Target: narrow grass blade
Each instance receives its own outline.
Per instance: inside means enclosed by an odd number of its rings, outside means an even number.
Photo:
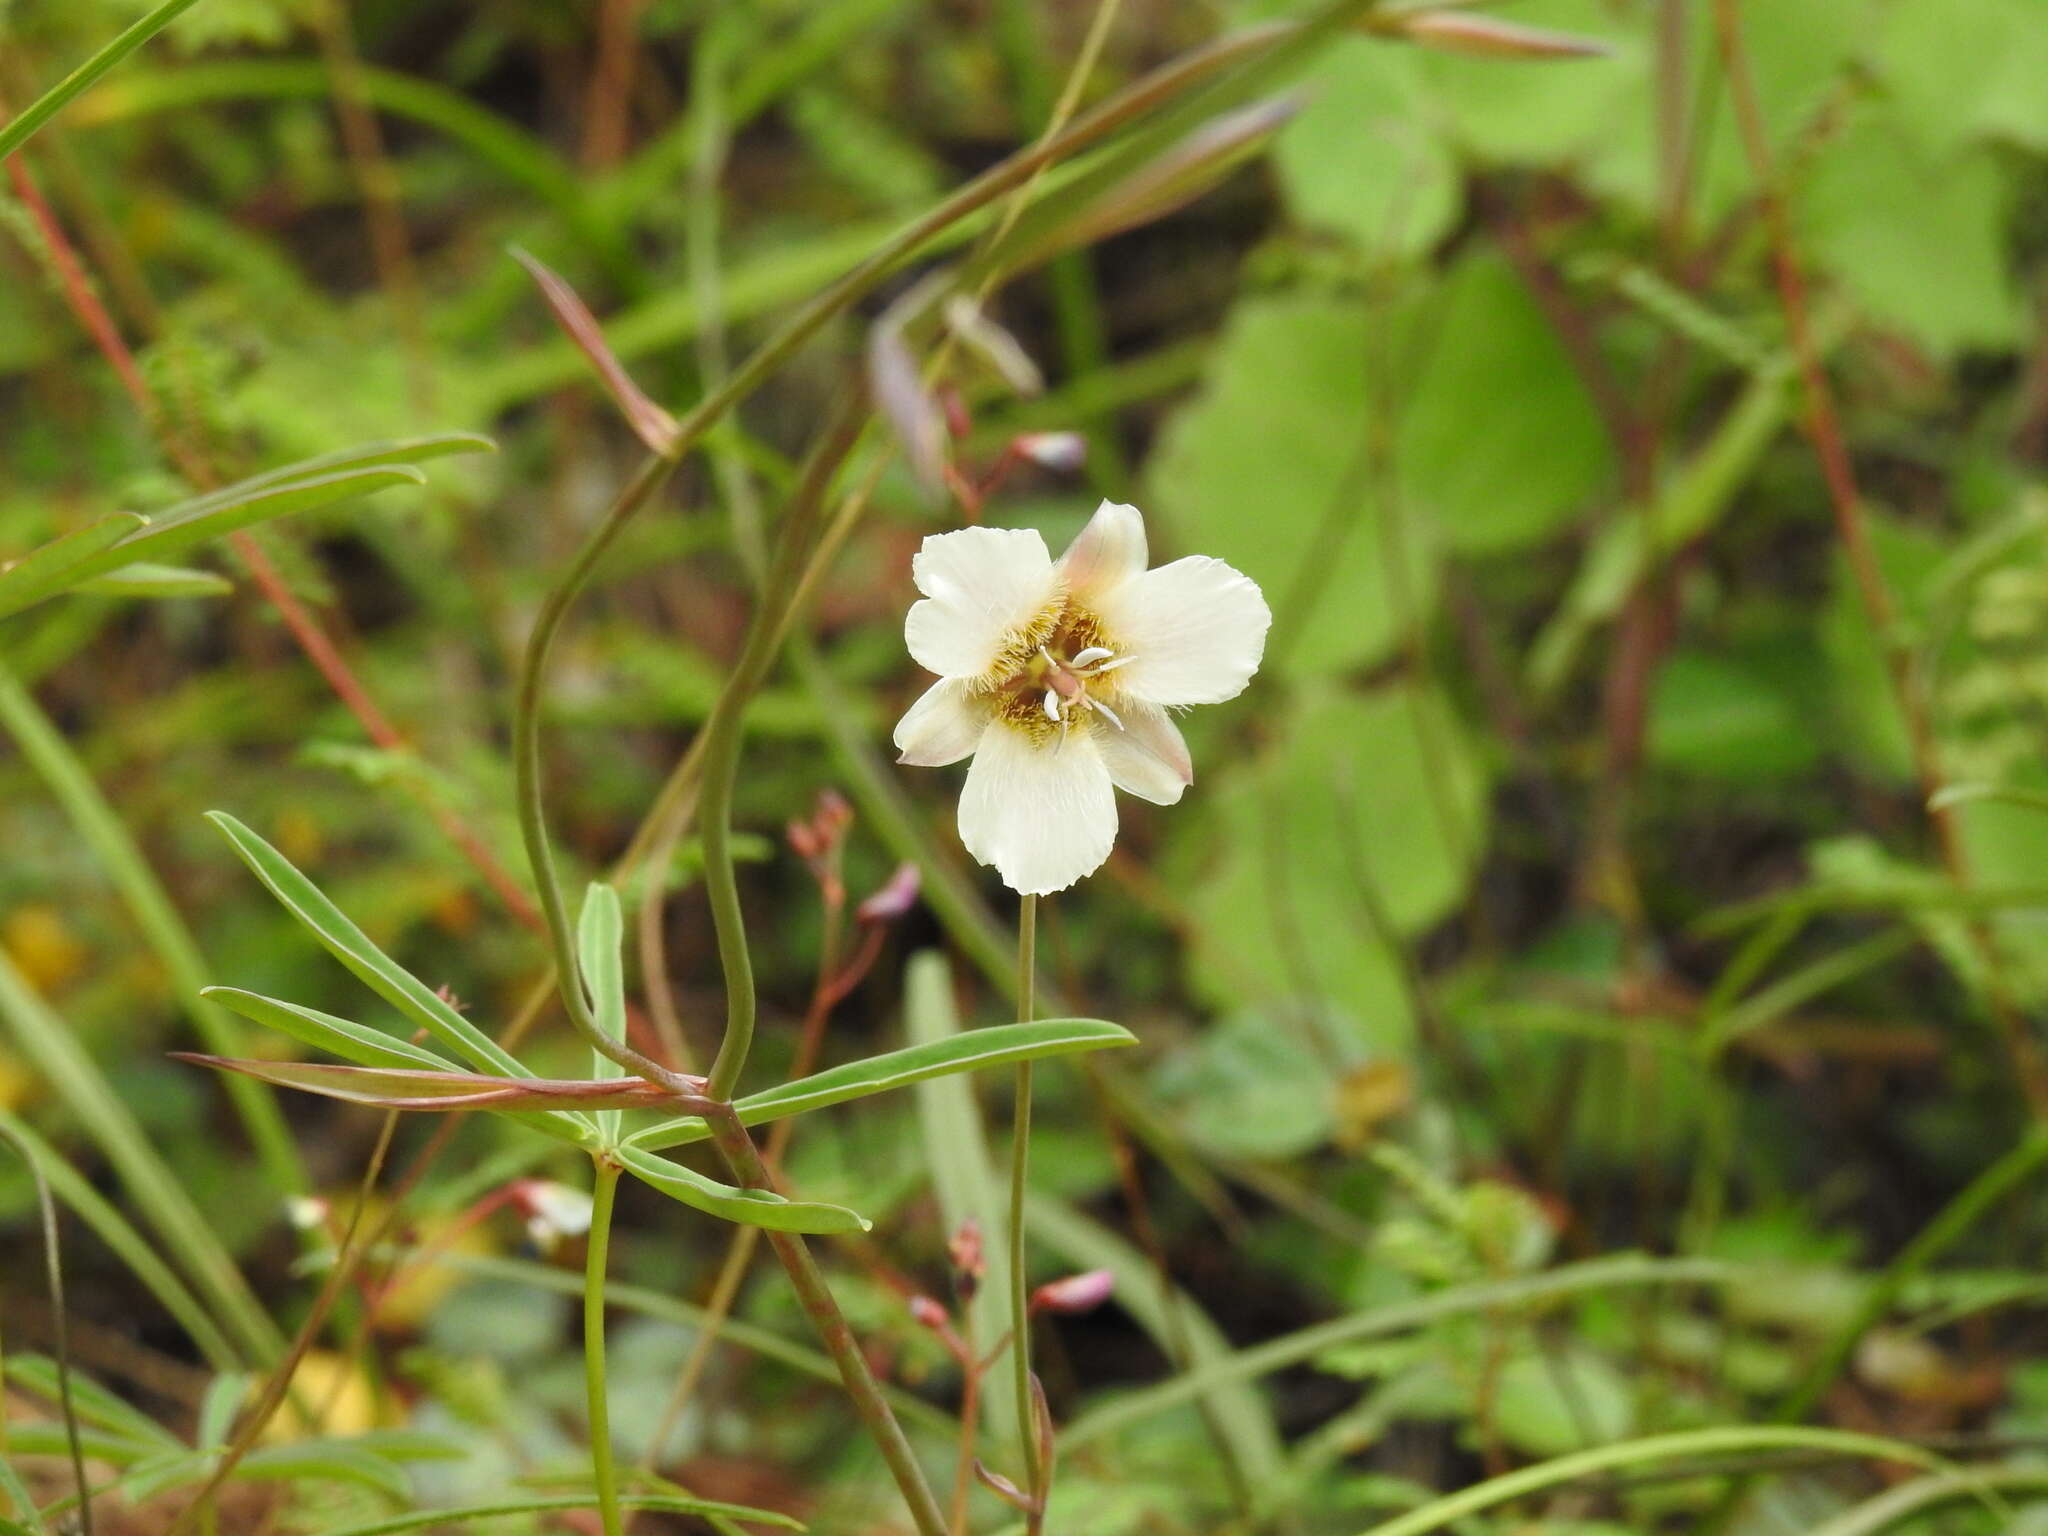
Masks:
[[[988,1150],[986,1131],[971,1081],[956,1075],[931,1073],[917,1079],[916,1096],[925,1154],[945,1232],[949,1237],[970,1219],[980,1227],[987,1270],[969,1305],[975,1339],[991,1342],[1004,1336],[1012,1314],[1004,1187]],[[981,1032],[961,1032],[954,1004],[949,964],[943,954],[928,950],[912,955],[906,969],[905,1028],[915,1050],[941,1061],[958,1041],[972,1039]],[[982,1410],[995,1444],[1011,1444],[1017,1437],[1016,1351],[1008,1350],[998,1359],[983,1387]]]
[[[1219,1384],[1246,1381],[1307,1362],[1331,1348],[1360,1340],[1406,1333],[1449,1318],[1537,1303],[1580,1292],[1599,1294],[1630,1287],[1659,1284],[1726,1284],[1741,1273],[1729,1265],[1703,1260],[1660,1260],[1636,1254],[1564,1266],[1538,1275],[1450,1288],[1418,1299],[1350,1314],[1209,1360],[1181,1376],[1122,1396],[1077,1418],[1062,1434],[1062,1446],[1079,1446],[1159,1412],[1187,1403]]]
[[[127,829],[66,740],[11,671],[0,664],[0,724],[50,790],[122,900],[165,971],[183,1009],[206,1049],[231,1056],[244,1052],[242,1034],[228,1014],[203,998],[207,970],[196,940]],[[303,1164],[273,1095],[251,1080],[229,1085],[230,1100],[276,1194],[303,1192],[308,1186]]]
[[[442,1071],[457,1071],[455,1063],[396,1035],[303,1006],[230,987],[205,988],[204,996],[252,1021],[274,1029],[311,1047],[329,1052],[359,1066],[409,1068]]]
[[[7,158],[68,104],[193,5],[196,0],[165,0],[125,29],[53,87],[41,95],[0,130],[0,160]]]
[[[638,1148],[624,1147],[616,1154],[627,1170],[643,1182],[686,1205],[731,1222],[774,1230],[819,1235],[864,1231],[871,1225],[854,1211],[830,1204],[790,1200],[766,1190],[746,1190],[726,1185]]]
[[[40,1073],[114,1167],[132,1201],[202,1295],[249,1365],[267,1363],[283,1353],[284,1341],[214,1232],[72,1032],[0,951],[0,1013],[18,1050]]]
[[[333,956],[381,997],[455,1053],[483,1070],[510,1076],[532,1076],[532,1072],[457,1012],[445,999],[386,955],[301,872],[265,840],[225,812],[210,812],[207,817],[220,829],[251,871]]]
[[[1059,1019],[995,1026],[952,1034],[834,1068],[748,1096],[735,1104],[744,1124],[755,1125],[946,1076],[1024,1062],[1131,1044],[1135,1038],[1119,1025],[1093,1019]],[[709,1133],[701,1119],[685,1117],[652,1125],[628,1138],[630,1143],[653,1151],[706,1139]]]
[[[1879,1460],[1956,1473],[1947,1461],[1909,1442],[1847,1431],[1787,1426],[1733,1426],[1642,1437],[1551,1459],[1474,1485],[1370,1528],[1363,1536],[1423,1536],[1497,1505],[1602,1472],[1712,1455],[1781,1449],[1814,1451],[1846,1458]],[[1980,1483],[1976,1490],[1998,1514],[1996,1503]]]
[[[183,1280],[164,1261],[156,1249],[128,1220],[24,1121],[0,1109],[0,1128],[37,1152],[55,1195],[91,1230],[157,1300],[184,1331],[207,1362],[220,1370],[232,1369],[242,1356]]]

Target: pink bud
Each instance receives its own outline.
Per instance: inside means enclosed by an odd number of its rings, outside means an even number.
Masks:
[[[828,787],[818,792],[812,824],[830,839],[837,840],[849,829],[854,819],[853,809],[842,794],[833,788]]]
[[[1072,430],[1021,434],[1012,441],[1011,450],[1016,456],[1055,473],[1075,473],[1085,464],[1087,445],[1084,435]]]
[[[914,1321],[922,1326],[935,1331],[943,1331],[949,1326],[949,1316],[944,1307],[933,1298],[921,1294],[910,1298],[908,1309]]]
[[[791,820],[786,827],[786,839],[793,851],[806,860],[815,860],[823,850],[816,831],[810,822]]]
[[[1031,1295],[1032,1310],[1072,1315],[1090,1312],[1107,1300],[1114,1290],[1114,1275],[1109,1270],[1092,1270],[1049,1282],[1037,1288]]]
[[[857,909],[857,917],[864,923],[880,923],[890,921],[905,915],[916,903],[921,889],[921,877],[917,866],[909,861],[898,866],[887,882],[864,900]]]

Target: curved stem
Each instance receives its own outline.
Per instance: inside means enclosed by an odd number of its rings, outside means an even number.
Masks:
[[[1026,1289],[1025,1218],[1031,1121],[1032,1065],[1028,1061],[1018,1064],[1015,1079],[1008,1246],[1017,1422],[1022,1443],[1027,1490],[1042,1506],[1045,1493],[1031,1381],[1031,1342],[1029,1297]],[[1026,893],[1020,900],[1018,953],[1018,1019],[1029,1023],[1035,1012],[1037,897]]]
[[[596,1171],[583,1296],[584,1358],[593,1474],[604,1536],[622,1536],[622,1525],[609,1420],[605,1344],[605,1295],[610,1229],[621,1166],[607,1159],[595,1159]]]

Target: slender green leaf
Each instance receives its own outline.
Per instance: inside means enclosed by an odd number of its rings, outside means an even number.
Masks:
[[[739,1099],[735,1106],[746,1125],[759,1124],[953,1074],[1130,1044],[1135,1037],[1119,1025],[1094,1019],[1057,1019],[987,1027],[933,1039],[844,1065]],[[628,1137],[630,1144],[653,1150],[705,1140],[709,1133],[701,1119],[686,1117],[656,1123]]]
[[[626,1031],[626,1005],[622,964],[623,914],[615,889],[595,881],[589,887],[578,927],[579,964],[594,1022],[607,1038],[623,1042]],[[598,1131],[604,1145],[616,1145],[620,1137],[620,1110],[606,1109],[597,1112]],[[592,1050],[594,1078],[615,1080],[623,1075],[623,1068],[602,1053]]]
[[[66,576],[89,560],[147,526],[150,519],[135,513],[116,513],[74,530],[29,552],[0,571],[0,613],[10,612],[38,599],[42,594],[68,586]]]
[[[595,1495],[537,1497],[518,1501],[417,1511],[364,1524],[333,1528],[324,1536],[382,1536],[503,1516],[560,1511],[595,1510],[598,1501]],[[801,1523],[782,1513],[677,1495],[622,1493],[617,1497],[621,1507],[721,1518],[791,1530],[806,1529]]]
[[[337,474],[390,466],[411,467],[421,462],[455,454],[497,451],[492,439],[473,433],[444,433],[413,437],[370,441],[278,466],[180,504],[158,517],[203,515],[240,502],[259,491],[327,478]]]
[[[1979,1467],[1935,1473],[1903,1483],[1856,1505],[1811,1529],[1808,1536],[1873,1536],[1929,1509],[1968,1498],[1982,1499],[1987,1491],[2048,1496],[2048,1469],[2037,1467]]]
[[[212,1451],[226,1444],[237,1416],[256,1378],[244,1372],[225,1372],[215,1377],[207,1387],[196,1416],[195,1445],[202,1452]]]
[[[145,1447],[184,1450],[181,1442],[159,1423],[74,1368],[69,1372],[72,1409],[81,1424],[89,1424]],[[39,1354],[12,1354],[7,1361],[9,1382],[53,1404],[60,1402],[63,1390],[55,1360]]]
[[[452,1071],[222,1058],[201,1053],[173,1052],[175,1058],[211,1068],[242,1073],[271,1083],[353,1103],[399,1110],[546,1110],[561,1104],[641,1107],[670,1098],[665,1090],[639,1079],[544,1079],[530,1076],[511,1078]]]
[[[309,1480],[356,1483],[400,1500],[410,1499],[411,1483],[403,1469],[383,1458],[343,1441],[330,1438],[257,1448],[244,1457],[234,1469],[238,1479],[293,1482]]]
[[[316,1049],[327,1051],[359,1066],[409,1068],[445,1071],[457,1070],[454,1062],[390,1033],[303,1006],[230,987],[206,987],[203,995],[252,1021],[277,1030]]]
[[[0,160],[6,159],[61,110],[191,6],[196,0],[165,0],[130,25],[0,129]]]
[[[643,1182],[686,1205],[731,1222],[774,1230],[823,1235],[867,1230],[870,1224],[854,1211],[830,1204],[789,1200],[766,1190],[745,1190],[726,1185],[639,1148],[623,1147],[616,1154],[627,1170]]]
[[[225,812],[210,812],[207,817],[220,829],[251,871],[321,944],[349,970],[415,1024],[479,1068],[504,1075],[531,1077],[533,1073],[457,1012],[451,1004],[387,956],[305,876],[265,840]]]
[[[59,571],[48,571],[40,581],[8,582],[0,593],[0,618],[138,562],[158,562],[203,542],[267,520],[312,509],[402,484],[423,485],[426,477],[407,465],[353,471],[243,488],[241,494],[219,493],[169,509],[116,543]]]
[[[83,582],[75,589],[88,594],[155,599],[188,596],[218,596],[232,592],[232,584],[218,573],[146,562],[134,562]]]

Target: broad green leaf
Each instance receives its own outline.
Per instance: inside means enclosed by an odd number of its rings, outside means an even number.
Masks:
[[[856,1212],[834,1205],[790,1200],[767,1190],[743,1190],[717,1181],[637,1147],[626,1146],[615,1154],[633,1176],[684,1204],[731,1222],[782,1231],[821,1235],[868,1230],[870,1224]]]
[[[1305,1050],[1293,1024],[1259,1012],[1246,1012],[1211,1025],[1160,1061],[1150,1077],[1151,1092],[1191,1141],[1210,1152],[1236,1158],[1277,1160],[1300,1155],[1326,1143],[1335,1127],[1335,1095],[1340,1080],[1328,1072],[1314,1051]]]
[[[1377,326],[1401,323],[1360,303],[1309,297],[1278,297],[1239,302],[1213,356],[1200,395],[1171,419],[1152,462],[1152,475],[1173,547],[1222,558],[1260,583],[1277,615],[1267,661],[1298,677],[1367,664],[1389,653],[1401,632],[1402,590],[1389,591],[1381,502],[1364,471],[1373,404],[1368,382]],[[1426,536],[1405,539],[1411,563],[1405,590],[1419,622],[1433,604],[1435,575]],[[1411,520],[1402,531],[1420,534]]]
[[[225,812],[209,812],[208,817],[225,836],[250,870],[315,938],[349,970],[415,1024],[479,1068],[502,1075],[531,1077],[534,1073],[458,1013],[446,1000],[387,956],[307,878],[265,840]]]
[[[1868,106],[1831,142],[1804,179],[1793,206],[1804,246],[1813,259],[1849,291],[1875,323],[1898,330],[1944,360],[1970,348],[2014,350],[2026,335],[2026,312],[2011,272],[2007,228],[2011,201],[2008,173],[1993,149],[1974,148],[1936,157],[1922,150],[1887,112]]]
[[[73,583],[66,578],[89,560],[148,525],[148,518],[136,513],[116,513],[77,529],[29,552],[0,572],[0,615],[9,614]]]
[[[1940,0],[1940,4],[1892,4],[1871,42],[1870,59],[1899,118],[1929,152],[1942,156],[1975,138],[2004,138],[2037,151],[2048,151],[2048,54],[2048,28],[2037,0]]]
[[[186,596],[219,596],[232,591],[232,585],[227,579],[213,572],[136,561],[82,583],[76,590],[95,595],[159,598]]]
[[[1694,650],[1680,650],[1659,668],[1652,690],[1647,731],[1649,759],[1663,767],[1736,782],[1754,783],[1792,777],[1809,769],[1819,757],[1819,745],[1799,702],[1768,669]]]
[[[578,951],[582,981],[597,1028],[608,1038],[623,1042],[626,1032],[626,1004],[622,966],[623,918],[619,897],[612,887],[600,882],[590,883],[579,922]],[[619,1140],[620,1112],[614,1108],[598,1112],[598,1132],[608,1146]],[[599,1079],[618,1079],[624,1070],[603,1053],[593,1050],[593,1076]]]
[[[1133,1043],[1134,1036],[1120,1026],[1097,1019],[1061,1019],[993,1026],[953,1034],[847,1064],[745,1097],[734,1105],[745,1124],[756,1125],[943,1076]],[[652,1151],[707,1139],[708,1131],[700,1119],[687,1117],[650,1126],[627,1138],[632,1144]]]
[[[1397,380],[1402,412],[1397,472],[1406,507],[1453,549],[1471,553],[1500,552],[1540,540],[1569,522],[1613,476],[1612,445],[1590,395],[1552,325],[1503,257],[1486,251],[1461,261],[1422,319],[1429,348],[1414,378]]]
[[[1462,184],[1453,156],[1434,126],[1416,51],[1360,38],[1346,38],[1331,46],[1305,79],[1313,99],[1277,141],[1274,156],[1287,206],[1301,224],[1349,236],[1370,257],[1381,260],[1416,256],[1432,248],[1454,225],[1462,204]]]
[[[360,1066],[422,1069],[448,1071],[456,1070],[456,1063],[396,1035],[297,1004],[230,987],[216,986],[205,989],[204,995],[252,1021],[277,1030],[314,1048],[328,1052]]]
[[[1307,691],[1286,720],[1272,721],[1269,750],[1212,789],[1203,813],[1214,820],[1177,831],[1168,870],[1183,890],[1200,939],[1189,954],[1200,991],[1225,1003],[1269,1008],[1299,1049],[1348,1063],[1362,1055],[1406,1051],[1410,1025],[1408,998],[1389,938],[1421,933],[1458,905],[1488,836],[1485,774],[1463,728],[1440,695],[1401,684],[1363,696],[1327,687]]]

